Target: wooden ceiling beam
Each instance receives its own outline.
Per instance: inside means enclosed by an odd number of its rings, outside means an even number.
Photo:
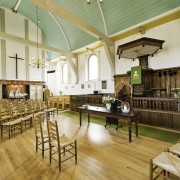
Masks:
[[[9,40],[24,44],[29,46],[36,47],[37,47],[37,42],[36,42],[29,40],[19,37],[9,34],[2,32],[0,32],[0,38],[5,40]],[[66,52],[66,54],[70,52],[68,52],[52,47],[39,43],[38,44],[39,48],[45,50],[53,52],[60,54],[65,54]],[[74,55],[70,53],[71,56],[72,56]]]
[[[31,0],[32,2],[38,6],[54,15],[59,18],[62,19],[67,22],[84,31],[85,32],[101,41],[102,41],[103,44],[108,58],[112,73],[112,75],[114,75],[115,57],[115,51],[114,51],[110,49],[114,49],[115,43],[107,36],[92,26],[87,23],[83,21],[67,10],[56,3],[52,0]]]

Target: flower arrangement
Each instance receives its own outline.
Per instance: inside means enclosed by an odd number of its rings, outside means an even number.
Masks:
[[[102,101],[102,103],[106,104],[111,103],[115,103],[116,99],[114,97],[110,97],[109,95],[107,96],[103,96]]]
[[[175,95],[175,97],[180,97],[180,88],[172,88],[171,90]]]

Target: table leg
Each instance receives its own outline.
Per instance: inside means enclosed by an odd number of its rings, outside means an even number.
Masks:
[[[81,126],[82,118],[82,114],[80,110],[79,112],[79,116],[80,120],[79,118],[80,122],[80,126]]]
[[[129,137],[129,141],[131,144],[132,140],[132,125],[131,120],[128,124]]]
[[[88,123],[90,123],[90,114],[88,112]]]
[[[138,121],[136,116],[135,121],[135,125],[136,137],[138,137]]]

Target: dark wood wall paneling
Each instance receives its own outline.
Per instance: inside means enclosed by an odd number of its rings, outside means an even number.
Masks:
[[[172,129],[176,130],[180,130],[180,112],[177,107],[178,103],[180,103],[180,98],[174,98],[174,94],[171,92],[171,88],[180,88],[180,67],[173,67],[175,68],[159,69],[155,70],[149,69],[142,69],[142,85],[133,85],[133,92],[137,92],[133,94],[133,108],[141,112],[141,116],[139,118],[139,123],[155,126]],[[122,86],[122,80],[127,81],[125,82],[131,83],[130,78],[130,70],[127,74],[119,75],[114,76],[115,83],[115,87],[119,82],[119,84],[115,90],[117,94],[121,90]]]

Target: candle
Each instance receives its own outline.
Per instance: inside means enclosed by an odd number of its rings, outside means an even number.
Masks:
[[[127,111],[127,105],[124,105],[124,111]]]

